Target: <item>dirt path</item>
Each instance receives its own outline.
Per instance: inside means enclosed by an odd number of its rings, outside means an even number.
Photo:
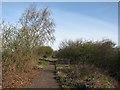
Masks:
[[[48,66],[41,71],[40,70],[40,74],[34,79],[33,78],[33,82],[31,86],[29,87],[32,88],[59,88],[59,84],[57,82],[54,78],[55,77],[54,73],[55,69],[55,65],[50,65]]]

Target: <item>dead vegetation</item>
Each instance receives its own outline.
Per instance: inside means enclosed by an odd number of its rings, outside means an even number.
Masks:
[[[51,14],[48,8],[38,9],[37,10],[36,6],[30,6],[30,8],[26,9],[19,20],[20,21],[15,24],[17,25],[7,24],[7,23],[3,21],[0,25],[3,31],[2,40],[3,47],[1,48],[4,50],[2,50],[3,74],[3,88],[21,88],[28,84],[29,83],[31,78],[32,78],[37,74],[36,69],[38,69],[37,64],[38,66],[38,62],[40,55],[38,52],[40,52],[40,47],[44,47],[45,44],[49,43],[53,43],[54,39],[55,41],[54,32],[54,27],[55,25],[53,21],[50,17]]]
[[[99,69],[93,66],[84,64],[85,65],[81,64],[79,66],[78,65],[76,69],[76,66],[74,65],[67,65],[67,68],[65,64],[57,64],[56,67],[57,72],[56,75],[57,73],[57,78],[62,88],[119,88],[118,82],[112,78],[107,74],[103,71],[102,71]],[[77,68],[78,71],[76,71]]]

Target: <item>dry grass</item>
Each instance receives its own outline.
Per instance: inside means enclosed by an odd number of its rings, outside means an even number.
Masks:
[[[61,87],[66,88],[70,87],[69,88],[75,87],[76,89],[76,87],[79,88],[118,88],[118,82],[112,78],[103,71],[99,69],[92,65],[93,66],[85,64],[83,64],[85,65],[81,64],[76,67],[75,65],[68,65],[70,66],[66,65],[58,64],[57,66],[56,64],[57,75],[59,79],[61,86]]]
[[[32,78],[33,78],[39,73],[36,71],[28,73],[23,73],[9,72],[4,72],[6,73],[2,72],[4,73],[3,76],[3,88],[23,88],[27,86],[27,85],[31,83]]]
[[[3,88],[22,88],[24,87],[31,82],[31,79],[38,73],[36,69],[37,63],[37,56],[33,54],[25,55],[24,55],[21,53],[13,53],[11,57],[10,57],[8,61],[4,62],[3,63],[3,69],[2,67],[3,71]]]

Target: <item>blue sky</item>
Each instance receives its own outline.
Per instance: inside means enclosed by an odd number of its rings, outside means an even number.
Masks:
[[[116,2],[87,2],[83,3],[83,2],[78,3],[62,2],[64,3],[46,2],[42,3],[38,2],[40,3],[34,3],[38,8],[42,8],[47,7],[52,11],[52,15],[51,16],[54,20],[56,25],[55,30],[56,30],[55,32],[56,40],[54,45],[51,46],[55,49],[58,49],[59,44],[62,40],[69,39],[73,39],[73,40],[82,38],[83,39],[96,41],[97,40],[103,40],[101,39],[106,38],[110,39],[116,43],[118,43],[118,3]],[[34,4],[32,3],[23,3],[19,2],[15,3],[10,2],[8,3],[2,3],[2,16],[3,20],[4,20],[11,23],[16,23],[16,22],[21,16],[25,9],[29,7],[29,5]]]

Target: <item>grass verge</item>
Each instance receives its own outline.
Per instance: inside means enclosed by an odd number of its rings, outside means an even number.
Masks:
[[[46,67],[50,64],[49,63],[48,61],[43,61],[45,60],[41,61],[40,60],[39,65],[41,65],[42,67]]]
[[[62,88],[116,88],[118,86],[116,81],[114,79],[107,75],[103,72],[97,68],[93,66],[87,65],[82,65],[82,64],[77,66],[75,65],[58,64],[57,64],[56,63],[57,78]]]

